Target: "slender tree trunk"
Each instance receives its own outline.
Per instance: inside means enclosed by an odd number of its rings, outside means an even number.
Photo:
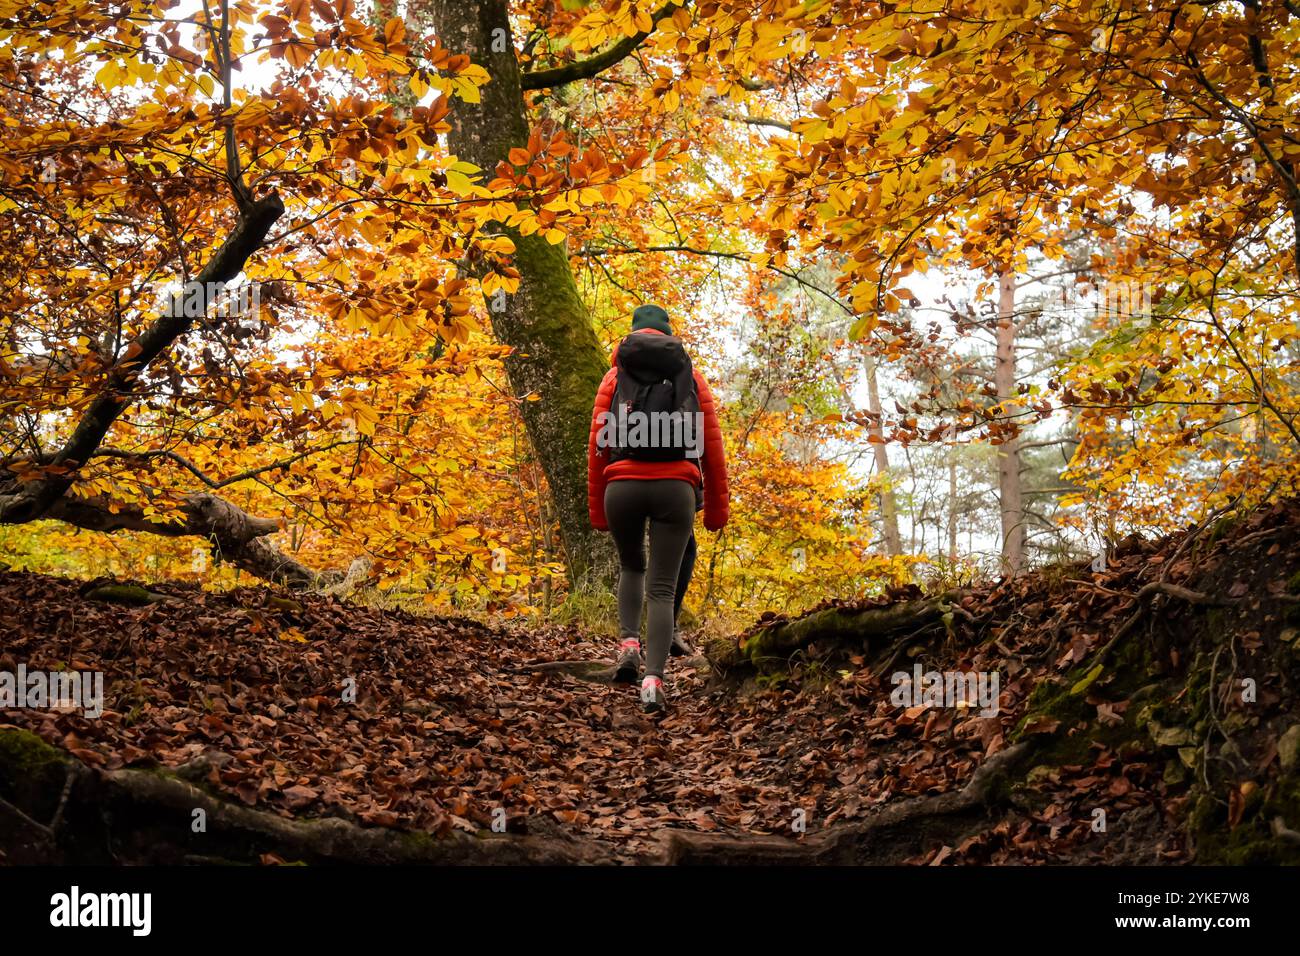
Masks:
[[[948,491],[949,500],[947,529],[949,562],[955,563],[957,559],[958,547],[957,541],[958,529],[958,500],[957,459],[955,443],[956,433],[956,428],[952,427],[949,432],[948,479],[949,486]]]
[[[505,362],[513,392],[520,397],[535,393],[540,400],[522,402],[523,420],[549,483],[573,583],[592,577],[606,579],[613,573],[612,548],[607,536],[590,528],[586,496],[586,446],[593,399],[608,362],[580,296],[563,247],[549,243],[540,235],[525,236],[503,226],[497,228],[512,239],[516,248],[514,264],[522,279],[517,293],[487,302],[495,336],[514,351]],[[485,68],[491,76],[477,105],[457,101],[450,115],[449,151],[483,170],[487,178],[513,147],[526,146],[529,129],[506,0],[415,0],[423,3],[443,44]]]
[[[892,484],[892,474],[887,449],[883,439],[882,415],[875,361],[869,353],[865,360],[865,371],[868,389],[868,410],[872,416],[869,428],[876,470],[881,482],[879,503],[882,521],[885,550],[889,556],[897,556],[902,554],[901,538],[898,525],[896,500]]]
[[[1002,540],[1002,560],[1006,573],[1014,575],[1023,568],[1026,536],[1023,508],[1020,468],[1020,443],[1018,437],[1012,437],[997,446],[998,476]],[[1015,357],[1015,275],[1007,270],[999,278],[998,321],[996,339],[995,383],[997,399],[1007,415],[1015,411],[1010,401],[1015,397],[1016,384]]]

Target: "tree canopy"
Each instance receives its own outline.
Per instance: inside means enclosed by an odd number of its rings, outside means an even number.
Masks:
[[[576,431],[633,305],[663,303],[721,387],[741,521],[705,546],[700,598],[713,612],[751,602],[873,588],[954,559],[958,529],[1000,539],[1003,567],[1138,527],[1161,527],[1295,490],[1298,92],[1300,13],[1291,2],[834,2],[762,0],[552,2],[72,2],[0,3],[0,109],[3,113],[0,351],[0,532],[18,550],[103,571],[112,560],[184,576],[245,572],[299,586],[336,582],[345,570],[432,601],[536,610],[599,566],[599,546],[572,499],[583,466]],[[982,473],[993,500],[957,495],[957,471]],[[1049,443],[1067,451],[1053,465],[1033,450]],[[67,527],[135,535],[70,537]]]

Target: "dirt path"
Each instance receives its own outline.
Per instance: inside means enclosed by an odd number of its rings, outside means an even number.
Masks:
[[[971,593],[958,620],[898,641],[804,648],[792,656],[794,665],[740,687],[713,679],[703,658],[671,662],[672,710],[659,721],[641,715],[634,688],[614,687],[533,665],[566,660],[606,662],[611,648],[572,629],[552,626],[495,630],[467,620],[426,619],[259,588],[214,594],[175,584],[154,589],[165,599],[138,608],[88,599],[77,582],[19,573],[0,574],[0,671],[70,668],[106,674],[106,709],[99,719],[45,709],[6,710],[0,722],[29,731],[80,760],[96,776],[160,766],[206,797],[285,819],[338,818],[363,828],[482,837],[504,824],[508,834],[606,862],[750,853],[759,859],[862,859],[917,862],[1186,861],[1190,854],[1182,832],[1192,774],[1176,772],[1177,748],[1088,742],[1052,762],[1020,768],[1018,798],[988,806],[987,781],[971,784],[978,766],[1009,749],[1050,679],[1070,674],[1134,615],[1136,586],[1161,562],[1139,546],[1103,575],[1043,576]],[[998,671],[1001,713],[894,705],[885,662],[901,667]],[[1078,699],[1085,719],[1121,723],[1136,689],[1120,681],[1106,694],[1110,673]],[[1162,600],[1143,624],[1143,646],[1189,614],[1201,627],[1210,610]],[[203,835],[180,836],[176,854],[225,858],[230,846],[203,853]],[[1271,579],[1242,581],[1243,593],[1265,593],[1290,567],[1276,560]],[[1073,728],[1046,710],[1030,729],[1060,736]],[[117,837],[117,857],[159,852]],[[1255,607],[1263,629],[1280,634],[1283,624]],[[1269,714],[1290,689],[1282,675]]]

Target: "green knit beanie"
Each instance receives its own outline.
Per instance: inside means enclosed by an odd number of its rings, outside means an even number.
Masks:
[[[667,312],[658,305],[648,304],[637,307],[632,314],[632,331],[636,331],[644,329],[654,329],[667,334],[672,334]]]

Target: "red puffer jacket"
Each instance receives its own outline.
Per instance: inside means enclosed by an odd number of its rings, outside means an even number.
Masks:
[[[729,492],[724,448],[715,403],[708,385],[698,371],[692,371],[704,420],[704,453],[698,464],[691,460],[658,462],[623,459],[610,463],[608,449],[599,448],[597,443],[601,414],[610,411],[616,383],[617,369],[612,367],[601,382],[594,405],[588,451],[588,496],[590,521],[597,530],[608,530],[604,506],[604,493],[608,482],[618,480],[679,479],[698,486],[703,478],[704,500],[704,526],[712,532],[725,527],[729,517]],[[631,334],[664,334],[654,329],[643,329]],[[611,355],[611,366],[616,362]]]

